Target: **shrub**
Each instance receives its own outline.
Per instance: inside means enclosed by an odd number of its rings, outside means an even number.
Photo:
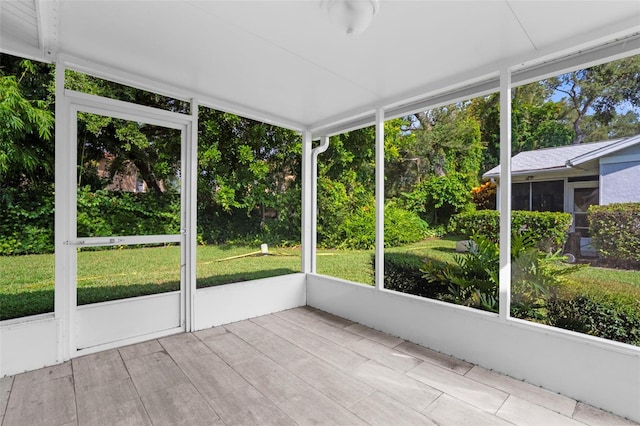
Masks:
[[[477,235],[472,237],[473,244],[469,252],[454,257],[454,264],[430,261],[426,262],[422,270],[426,279],[433,283],[447,284],[453,302],[494,312],[498,312],[499,276],[499,246],[485,235]],[[517,317],[537,320],[544,319],[545,302],[551,288],[563,282],[562,276],[574,272],[583,265],[568,267],[560,263],[564,258],[557,254],[541,251],[536,246],[537,241],[531,233],[523,234],[517,233],[512,236],[511,254],[512,268],[512,313]]]
[[[420,269],[424,262],[423,258],[414,254],[406,253],[385,253],[384,258],[384,270],[385,272],[384,285],[386,289],[402,292],[423,297],[438,299],[444,294],[448,294],[448,286],[440,283],[432,283],[425,279]],[[375,268],[375,256],[372,256],[372,263]]]
[[[453,303],[471,306],[494,312],[498,312],[498,292],[499,250],[497,245],[485,236],[477,235],[472,238],[473,242],[468,253],[454,256],[454,264],[430,260],[426,262],[421,270],[425,279],[431,283],[447,286]]]
[[[404,194],[406,199],[405,202],[410,210],[418,213],[431,225],[445,224],[449,222],[451,216],[462,211],[472,208],[469,178],[467,175],[457,172],[453,172],[443,176],[433,176],[414,186],[414,190],[410,193]]]
[[[428,224],[424,221],[415,213],[397,207],[389,202],[385,207],[384,235],[385,241],[385,247],[395,247],[415,242],[423,239],[428,236],[432,236]]]
[[[472,188],[471,193],[472,201],[475,205],[477,210],[496,210],[497,186],[495,182],[491,181],[487,181],[477,187]]]
[[[345,215],[335,231],[335,235],[330,236],[322,242],[335,241],[337,248],[346,249],[371,249],[375,247],[375,208],[369,205],[365,205],[355,209],[349,215]],[[418,241],[431,235],[428,225],[415,213],[397,207],[392,203],[388,203],[385,207],[385,247],[394,247]]]
[[[91,191],[89,187],[78,188],[77,204],[78,208],[78,236],[83,237],[122,235],[149,235],[178,234],[180,230],[180,194],[133,193],[123,192],[112,192],[104,190]]]
[[[640,307],[636,300],[635,306],[615,298],[603,298],[580,294],[572,297],[552,297],[547,304],[547,310],[548,324],[557,327],[634,345],[640,345]]]
[[[563,245],[571,225],[572,217],[570,213],[554,212],[520,211],[512,211],[512,234],[524,232],[539,243],[538,247],[542,249],[550,249],[554,251],[560,249]],[[491,241],[497,242],[499,238],[499,212],[494,210],[482,210],[474,212],[459,214],[453,217],[450,226],[450,230],[468,237],[475,234],[487,236]]]
[[[610,264],[621,267],[630,268],[640,268],[640,203],[624,203],[599,206],[590,206],[588,212],[588,221],[593,245]]]
[[[50,253],[54,252],[54,197],[53,184],[41,187],[25,188],[0,188],[0,204],[1,209],[0,218],[0,255],[16,255]]]

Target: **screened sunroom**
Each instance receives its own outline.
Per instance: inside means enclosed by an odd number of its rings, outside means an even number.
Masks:
[[[11,0],[0,3],[0,52],[55,66],[55,259],[52,269],[54,300],[52,311],[0,322],[0,375],[13,377],[2,385],[13,411],[2,411],[6,423],[18,422],[16,409],[27,381],[18,374],[50,366],[45,375],[79,374],[90,355],[104,365],[124,362],[132,375],[146,363],[132,360],[140,349],[161,365],[167,352],[176,359],[205,344],[219,349],[221,374],[230,366],[238,373],[233,355],[221,356],[240,336],[281,368],[292,366],[307,384],[317,379],[312,373],[343,362],[341,374],[350,369],[354,354],[369,353],[366,359],[410,360],[399,369],[421,385],[395,397],[374,392],[388,370],[369,368],[360,377],[370,391],[336,402],[356,417],[321,418],[325,423],[368,422],[376,407],[403,403],[402,394],[425,397],[410,408],[429,421],[429,405],[434,399],[420,393],[441,378],[448,398],[460,399],[499,417],[501,407],[514,414],[536,404],[503,406],[506,397],[488,408],[468,394],[481,394],[471,375],[458,382],[431,368],[419,368],[425,352],[450,357],[487,373],[489,369],[574,402],[563,414],[572,422],[576,404],[585,404],[640,423],[640,347],[516,318],[511,315],[512,290],[511,239],[511,89],[560,74],[640,54],[640,4],[636,1],[372,1],[119,1]],[[497,314],[385,289],[384,168],[385,121],[421,111],[498,93],[500,114],[500,200],[499,253],[499,305]],[[294,271],[272,264],[278,276],[214,286],[198,286],[197,200],[199,116],[205,108],[228,113],[298,132],[301,142],[301,263]],[[80,121],[89,117],[160,130],[171,137],[165,153],[178,168],[160,184],[173,191],[180,220],[176,227],[151,233],[85,233],[79,217],[79,181],[87,178],[79,160]],[[317,249],[317,169],[330,137],[370,126],[374,127],[376,230],[374,286],[322,274]],[[83,283],[108,249],[140,245],[172,247],[171,262],[145,265],[145,258],[112,261],[119,266],[143,264],[141,276],[168,267],[174,285],[157,294],[90,303],[78,301]],[[180,111],[169,111],[74,90],[73,78],[83,74],[181,102]],[[255,384],[242,395],[257,393],[254,402],[265,396],[283,412],[296,411],[296,401],[310,401],[310,393],[292,386],[274,398]],[[366,342],[346,342],[327,361],[322,354],[331,340],[304,340],[313,330],[327,332],[336,338],[371,338]],[[152,389],[170,392],[187,407],[206,392],[166,386]],[[119,189],[132,192],[147,185],[133,173],[121,176]],[[298,350],[320,357],[320,362],[294,363]],[[280,417],[272,415],[273,423],[311,422],[310,418]],[[230,423],[214,405],[209,405],[225,425]],[[154,400],[146,395],[133,379],[144,403]],[[58,396],[75,388],[56,385]],[[329,388],[324,394],[334,401],[341,398]],[[332,411],[321,404],[306,411]],[[279,350],[291,346],[291,360]]]

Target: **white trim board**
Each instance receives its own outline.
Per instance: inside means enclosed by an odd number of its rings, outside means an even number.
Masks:
[[[144,340],[144,336],[165,330],[180,328],[180,292],[171,292],[78,306],[76,317],[76,336],[77,351],[115,342],[139,337]]]
[[[600,164],[613,164],[631,162],[640,162],[640,154],[632,154],[628,155],[613,156],[600,159]]]
[[[52,365],[58,363],[57,354],[57,322],[51,314],[28,317],[12,320],[0,322],[0,377],[16,374]]]
[[[194,302],[194,331],[247,319],[306,305],[306,295],[305,274],[301,273],[287,275],[199,289],[196,290]]]

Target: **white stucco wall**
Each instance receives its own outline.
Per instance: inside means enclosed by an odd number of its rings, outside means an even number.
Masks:
[[[621,203],[630,202],[640,202],[640,146],[636,146],[620,152],[613,156],[602,158],[600,161],[601,204]]]

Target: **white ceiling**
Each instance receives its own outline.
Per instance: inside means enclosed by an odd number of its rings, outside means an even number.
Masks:
[[[417,1],[382,0],[377,14],[368,30],[359,36],[347,36],[330,21],[319,1],[241,1],[74,1],[2,0],[0,11],[0,50],[53,59],[60,52],[68,63],[149,88],[156,88],[183,98],[196,97],[206,104],[297,129],[311,129],[370,114],[377,108],[395,106],[408,100],[420,98],[494,76],[501,67],[533,63],[556,58],[640,32],[640,0],[470,1],[437,0]]]

